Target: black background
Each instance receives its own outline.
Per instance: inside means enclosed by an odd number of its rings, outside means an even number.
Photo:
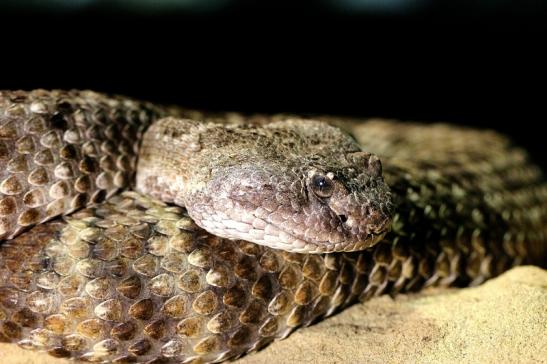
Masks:
[[[529,150],[534,160],[547,170],[543,124],[547,117],[545,84],[546,6],[538,1],[500,2],[498,7],[481,8],[468,1],[429,3],[417,9],[396,12],[338,11],[312,1],[264,1],[236,1],[216,11],[172,10],[152,13],[110,8],[104,4],[66,11],[37,9],[29,7],[0,7],[0,67],[0,88],[11,89],[54,88],[87,88],[161,102],[213,110],[234,110],[246,112],[293,112],[398,118],[408,120],[443,121],[472,126],[492,128],[506,133]]]

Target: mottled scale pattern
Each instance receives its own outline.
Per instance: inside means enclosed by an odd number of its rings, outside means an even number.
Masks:
[[[420,204],[427,212],[428,224],[434,224],[448,236],[459,236],[465,234],[482,243],[485,238],[501,243],[508,254],[511,250],[525,252],[540,265],[547,266],[547,184],[541,170],[529,160],[526,151],[512,143],[507,137],[490,130],[479,130],[440,123],[430,125],[383,120],[370,120],[366,122],[353,122],[345,125],[364,148],[382,156],[386,170],[386,180],[394,189],[398,189],[396,195],[416,201],[420,195],[424,202]],[[403,195],[398,186],[407,188],[402,179],[406,180],[415,193]]]
[[[133,192],[124,192],[99,205],[78,212],[69,217],[37,226],[5,244],[0,251],[0,340],[17,343],[24,348],[43,350],[56,357],[68,357],[90,362],[115,363],[159,363],[218,362],[258,349],[277,339],[284,338],[297,328],[311,323],[359,300],[364,301],[378,294],[413,290],[432,285],[443,286],[477,284],[517,264],[532,262],[526,242],[514,241],[504,244],[463,228],[454,241],[440,238],[435,226],[417,230],[414,225],[431,212],[418,203],[402,205],[393,230],[383,241],[372,248],[361,252],[317,255],[290,253],[242,241],[225,240],[209,234],[197,227],[181,208],[169,206]],[[408,184],[406,199],[411,200],[415,190]]]
[[[46,221],[56,216],[72,212],[89,204],[101,201],[118,191],[131,185],[133,181],[137,154],[142,133],[149,124],[164,113],[162,109],[151,104],[114,96],[110,97],[90,91],[54,91],[36,90],[29,92],[0,91],[0,239],[12,237],[32,225]]]
[[[360,252],[313,255],[290,253],[240,241],[224,240],[198,228],[183,209],[128,191],[64,217],[33,227],[14,238],[4,241],[0,249],[0,341],[17,343],[24,348],[42,350],[54,356],[103,363],[193,363],[220,362],[262,347],[359,300],[364,301],[375,295],[417,290],[429,286],[455,286],[476,285],[515,265],[529,263],[547,265],[547,186],[539,170],[527,161],[526,153],[498,134],[439,124],[429,125],[374,120],[366,122],[323,118],[350,131],[365,150],[377,153],[383,161],[385,178],[392,191],[396,211],[390,232],[376,246]],[[80,162],[91,145],[99,150],[94,159],[98,165],[111,148],[99,149],[109,139],[108,125],[131,125],[128,139],[114,138],[116,147],[129,143],[134,149],[128,156],[132,167],[142,128],[164,109],[119,98],[109,98],[90,92],[34,91],[30,93],[9,92],[0,94],[0,157],[4,157],[2,186],[17,202],[0,206],[0,211],[17,211],[3,216],[4,236],[12,236],[26,227],[16,221],[26,210],[24,196],[30,191],[26,173],[16,157],[21,154],[27,164],[34,163],[35,154],[24,154],[32,145],[51,150],[51,129],[64,144],[67,131],[76,128],[85,139],[75,147]],[[46,167],[48,189],[68,175],[64,167],[55,167],[63,162],[61,149],[68,143],[51,152],[54,162]],[[111,119],[95,129],[95,112],[112,112],[120,109],[144,116]],[[240,121],[246,119],[238,114],[208,116],[199,112],[167,110],[197,119]],[[49,128],[36,134],[24,125],[36,115]],[[105,197],[132,183],[103,189],[97,180],[102,171],[93,173],[93,186],[99,186]],[[74,107],[65,123],[55,124],[64,107],[63,97]],[[251,119],[258,124],[285,118],[257,116]],[[88,192],[85,203],[100,201]],[[72,195],[62,205],[69,211]],[[83,112],[82,124],[76,115]]]

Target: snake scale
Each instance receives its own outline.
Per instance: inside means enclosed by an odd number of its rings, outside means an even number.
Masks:
[[[441,124],[428,125],[379,120],[360,122],[324,116],[324,122],[280,115],[276,117],[204,114],[85,91],[4,91],[0,96],[0,237],[0,341],[17,343],[24,348],[42,350],[54,356],[101,363],[191,363],[220,362],[260,348],[353,303],[381,294],[416,290],[429,286],[474,286],[517,264],[544,264],[547,247],[547,187],[538,168],[529,162],[525,153],[500,134]]]

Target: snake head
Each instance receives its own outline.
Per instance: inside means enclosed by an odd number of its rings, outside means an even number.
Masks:
[[[307,253],[318,253],[361,250],[372,246],[382,238],[389,228],[391,220],[391,194],[383,179],[381,161],[374,155],[363,152],[352,138],[338,129],[319,122],[290,124],[269,133],[256,129],[252,135],[245,136],[249,142],[215,148],[201,156],[201,161],[210,161],[211,166],[206,175],[200,174],[186,185],[197,186],[187,193],[182,201],[192,218],[201,226],[211,233],[225,238],[240,239],[289,251]],[[240,139],[239,131],[230,133],[231,138]],[[193,162],[197,165],[204,162]]]

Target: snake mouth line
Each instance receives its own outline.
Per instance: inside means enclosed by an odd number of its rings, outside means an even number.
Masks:
[[[292,233],[281,229],[277,226],[267,222],[260,218],[255,217],[253,223],[247,223],[230,219],[220,218],[217,214],[210,219],[204,219],[200,221],[203,228],[216,235],[223,236],[229,239],[239,239],[249,241],[258,244],[268,246],[273,248],[303,253],[323,252],[323,249],[316,243],[304,240],[296,236]]]
[[[299,253],[313,254],[357,251],[366,249],[374,245],[381,240],[387,231],[370,231],[363,240],[352,241],[347,239],[334,243],[327,240],[315,241],[307,239],[303,233],[297,234],[284,228],[286,224],[282,222],[277,224],[268,221],[263,217],[257,216],[257,211],[261,207],[248,201],[240,201],[236,199],[231,200],[239,204],[243,203],[247,206],[230,205],[230,208],[249,212],[245,214],[239,214],[235,217],[225,213],[220,213],[210,210],[205,213],[202,209],[200,216],[193,216],[191,210],[188,211],[193,219],[206,230],[214,234],[230,239],[239,239],[274,248]],[[345,224],[341,216],[337,215],[341,224]]]
[[[277,249],[285,250],[297,253],[320,253],[343,252],[362,250],[377,243],[386,234],[370,234],[370,238],[354,243],[332,243],[327,241],[313,242],[300,237],[284,229],[279,226],[268,222],[261,218],[254,216],[252,222],[237,221],[232,219],[227,219],[218,215],[209,215],[209,218],[200,220],[201,225],[207,230],[217,235],[232,239],[240,239]]]

